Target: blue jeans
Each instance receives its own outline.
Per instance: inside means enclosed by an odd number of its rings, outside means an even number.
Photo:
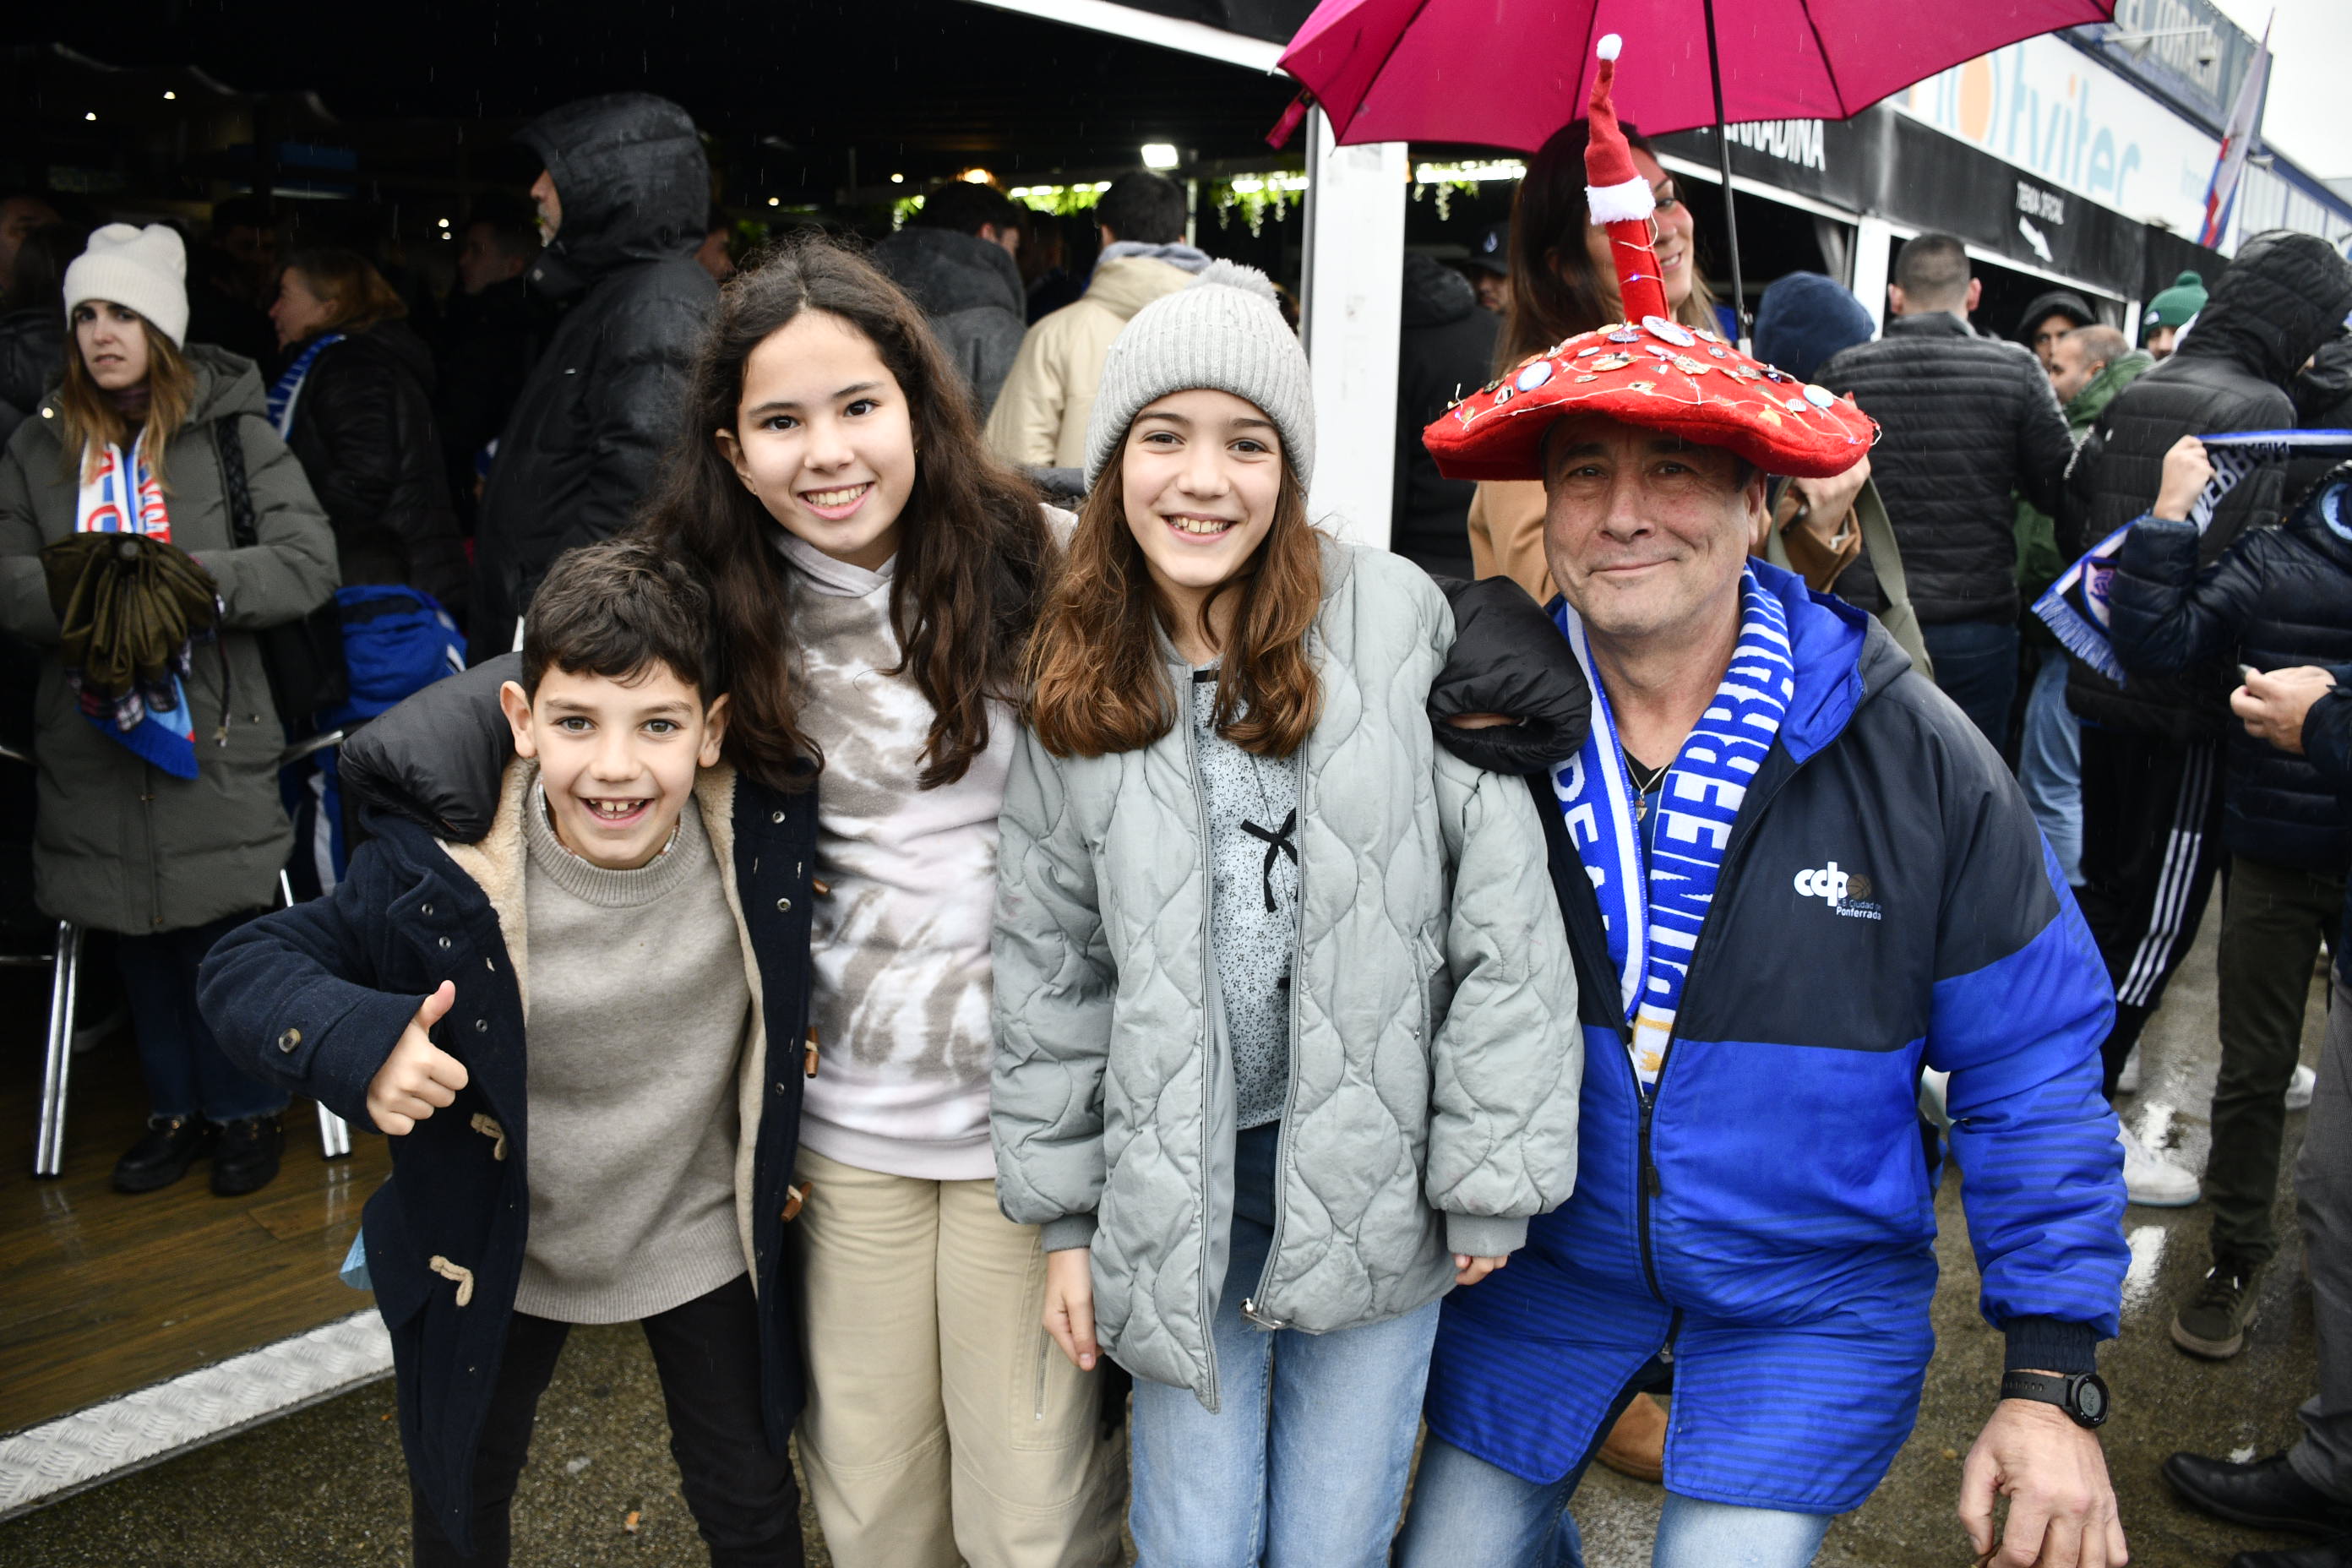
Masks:
[[[1530,1483],[1433,1436],[1424,1447],[1411,1511],[1399,1544],[1396,1568],[1444,1568],[1475,1563],[1485,1568],[1583,1568],[1576,1527],[1565,1510],[1583,1470],[1549,1484]],[[1652,1556],[1653,1568],[1803,1568],[1813,1561],[1832,1517],[1706,1502],[1671,1493],[1667,1494]]]
[[[1384,1568],[1407,1482],[1439,1308],[1435,1301],[1397,1319],[1326,1334],[1260,1330],[1243,1317],[1240,1304],[1255,1290],[1269,1254],[1276,1124],[1244,1131],[1237,1141],[1236,1199],[1230,1261],[1213,1328],[1221,1410],[1210,1415],[1189,1390],[1139,1378],[1134,1384],[1131,1423],[1131,1527],[1141,1568]]]
[[[1959,707],[1998,752],[2005,749],[2011,710],[2016,695],[2019,631],[2014,622],[1962,621],[1940,624],[1921,624],[1921,636],[1934,665],[1936,684]]]
[[[196,982],[199,964],[219,939],[254,916],[247,912],[180,931],[116,938],[117,961],[132,1024],[152,1118],[203,1118],[220,1123],[283,1111],[289,1099],[284,1091],[240,1072],[226,1057],[198,1008]]]
[[[2051,846],[2067,884],[2077,887],[2082,883],[2081,861],[2083,835],[2080,723],[2066,704],[2065,694],[2070,660],[2061,649],[2044,648],[2026,699],[2017,776],[2032,812]]]

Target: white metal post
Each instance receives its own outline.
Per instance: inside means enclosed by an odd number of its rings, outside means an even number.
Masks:
[[[1895,231],[1885,220],[1866,215],[1859,219],[1855,227],[1853,291],[1872,317],[1875,330],[1884,330],[1887,310],[1886,287],[1889,281],[1889,256]]]
[[[1308,114],[1308,188],[1305,216],[1307,237],[1301,309],[1317,422],[1317,447],[1309,508],[1314,518],[1351,542],[1385,547],[1391,541],[1398,363],[1408,159],[1403,142],[1337,147],[1327,118],[1318,107]]]

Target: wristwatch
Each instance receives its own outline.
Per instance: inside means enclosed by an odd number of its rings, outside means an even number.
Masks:
[[[2010,1371],[2005,1374],[2000,1391],[2000,1397],[2026,1399],[2057,1405],[2076,1424],[2085,1428],[2095,1428],[2106,1422],[2110,1410],[2109,1388],[2096,1373],[2057,1375],[2027,1371]]]

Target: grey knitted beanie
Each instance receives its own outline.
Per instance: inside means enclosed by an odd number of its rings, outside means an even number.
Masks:
[[[1087,440],[1086,482],[1090,489],[1112,463],[1136,416],[1152,401],[1173,393],[1199,389],[1224,391],[1250,401],[1275,423],[1287,460],[1303,485],[1311,481],[1315,437],[1307,362],[1298,339],[1281,316],[1273,282],[1258,269],[1215,260],[1190,285],[1147,305],[1131,319],[1109,349],[1091,412]]]

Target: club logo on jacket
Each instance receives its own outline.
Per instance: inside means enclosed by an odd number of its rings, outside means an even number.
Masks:
[[[1875,921],[1883,919],[1883,906],[1869,900],[1874,888],[1871,879],[1864,874],[1843,870],[1835,860],[1829,861],[1823,868],[1801,869],[1794,875],[1793,889],[1801,898],[1821,900],[1838,916]]]

